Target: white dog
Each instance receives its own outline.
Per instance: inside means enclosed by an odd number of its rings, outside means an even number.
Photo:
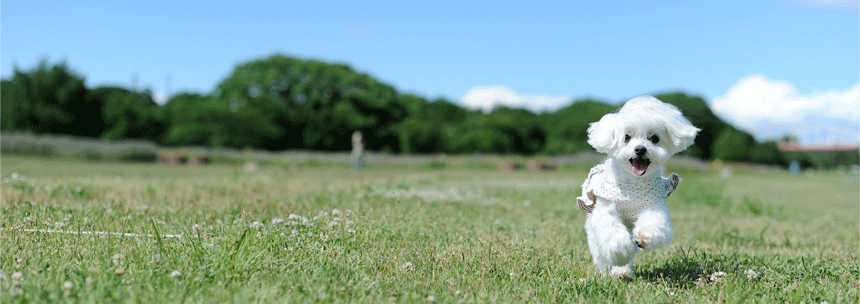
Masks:
[[[594,263],[603,274],[610,274],[617,278],[629,278],[633,276],[633,257],[640,249],[647,250],[669,244],[672,238],[672,225],[665,199],[674,192],[680,180],[676,173],[667,178],[662,177],[662,167],[670,157],[692,145],[698,129],[685,119],[677,108],[650,96],[642,96],[630,100],[616,113],[607,114],[597,122],[591,124],[588,130],[588,143],[599,152],[607,154],[608,158],[602,163],[592,168],[582,187],[582,196],[577,198],[580,209],[587,213],[585,225],[589,247]]]

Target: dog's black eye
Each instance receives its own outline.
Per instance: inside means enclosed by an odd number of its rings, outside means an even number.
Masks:
[[[630,141],[631,137],[630,135],[625,135],[625,137],[624,142],[626,143]]]
[[[649,139],[653,144],[657,144],[659,142],[660,138],[656,135],[651,135],[649,138]]]

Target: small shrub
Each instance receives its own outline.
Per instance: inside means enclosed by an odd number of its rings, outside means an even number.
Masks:
[[[443,169],[447,167],[448,166],[447,162],[442,161],[438,160],[432,160],[426,164],[427,168],[434,169]]]
[[[80,158],[84,159],[88,161],[100,161],[104,159],[105,158],[103,154],[99,151],[92,149],[86,149],[81,152],[80,152],[76,155],[79,159]]]
[[[119,159],[125,162],[155,162],[158,158],[158,154],[154,151],[134,148],[124,152]]]
[[[304,167],[320,167],[322,166],[321,162],[315,159],[311,158],[303,162],[302,165]]]

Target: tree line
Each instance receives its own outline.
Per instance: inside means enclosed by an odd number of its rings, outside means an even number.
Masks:
[[[586,143],[588,125],[604,115],[617,110],[618,106],[594,99],[575,100],[565,107],[552,112],[535,113],[524,109],[499,106],[487,113],[466,108],[443,98],[429,100],[417,95],[400,93],[394,88],[345,65],[275,55],[240,65],[209,94],[188,92],[174,95],[163,105],[156,104],[150,91],[111,86],[88,88],[83,77],[71,69],[63,62],[52,64],[44,60],[30,70],[14,69],[11,79],[3,79],[0,88],[2,107],[1,129],[93,137],[109,140],[128,139],[144,139],[170,146],[248,147],[271,150],[300,149],[304,150],[345,151],[351,148],[350,135],[355,131],[362,131],[368,150],[395,153],[487,153],[529,155],[552,155],[569,154],[593,149]],[[668,93],[656,97],[679,108],[692,123],[702,129],[693,146],[683,153],[701,158],[786,165],[787,160],[774,142],[757,143],[751,135],[728,124],[715,116],[702,98],[681,93]]]

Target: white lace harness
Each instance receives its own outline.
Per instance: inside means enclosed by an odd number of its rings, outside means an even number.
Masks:
[[[588,213],[592,212],[598,197],[615,202],[619,214],[626,219],[635,219],[641,211],[668,197],[675,192],[680,181],[679,175],[673,173],[667,178],[660,176],[645,183],[629,184],[622,184],[607,180],[607,163],[601,163],[592,168],[582,186],[586,197],[581,196],[576,199],[579,208],[584,212]]]

